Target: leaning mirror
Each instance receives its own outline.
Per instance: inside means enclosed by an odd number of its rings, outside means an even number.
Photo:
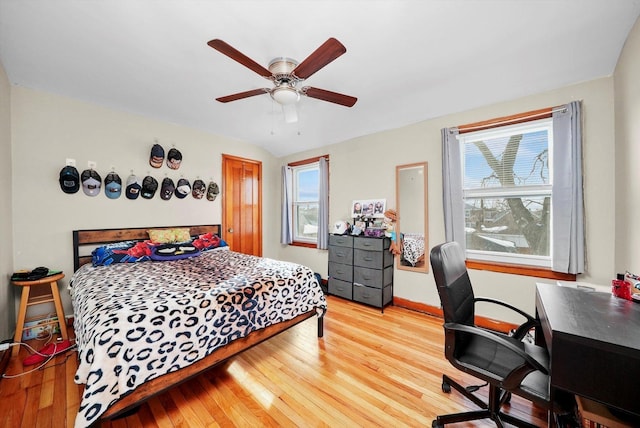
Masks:
[[[400,253],[397,257],[396,263],[397,269],[428,273],[428,261],[425,256],[428,239],[427,186],[427,162],[396,166],[396,209],[397,213],[396,232]]]

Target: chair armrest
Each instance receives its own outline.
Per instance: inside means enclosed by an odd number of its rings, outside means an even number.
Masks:
[[[444,328],[449,330],[458,331],[477,336],[481,336],[514,353],[520,357],[530,366],[535,370],[539,371],[546,375],[550,375],[548,369],[531,356],[505,338],[485,330],[472,326],[455,323],[445,323]]]
[[[503,301],[491,298],[480,297],[476,297],[473,302],[486,302],[496,304],[508,308],[524,317],[528,321],[526,321],[517,328],[513,335],[513,337],[517,338],[518,340],[522,340],[528,331],[535,327],[539,326],[538,320],[529,314],[514,306]]]
[[[535,318],[527,313],[516,307],[503,301],[491,298],[480,297],[476,297],[473,302],[487,302],[499,305],[510,309],[516,312],[524,317],[529,321],[535,321]]]

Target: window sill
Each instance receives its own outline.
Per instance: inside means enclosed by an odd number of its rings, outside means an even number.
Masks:
[[[509,264],[504,264],[467,260],[466,265],[468,269],[481,270],[504,273],[536,277],[550,279],[570,281],[576,281],[576,275],[556,272],[549,270],[551,269],[529,266]]]
[[[317,244],[316,243],[312,243],[297,241],[295,241],[291,243],[288,245],[293,246],[310,248],[317,248]]]

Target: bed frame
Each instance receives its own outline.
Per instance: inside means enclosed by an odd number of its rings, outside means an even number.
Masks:
[[[111,406],[100,418],[102,420],[111,419],[127,415],[135,411],[145,401],[181,383],[190,379],[256,345],[318,314],[313,310],[293,319],[255,331],[243,338],[238,339],[227,345],[214,351],[213,353],[189,366],[174,372],[166,374],[143,384]],[[190,229],[191,236],[210,232],[220,235],[221,225],[199,225],[110,229],[73,230],[74,271],[83,265],[91,262],[90,252],[96,247],[105,244],[128,240],[143,240],[148,239],[147,230],[154,229],[184,227]],[[323,336],[323,313],[317,318],[317,334],[319,338]]]

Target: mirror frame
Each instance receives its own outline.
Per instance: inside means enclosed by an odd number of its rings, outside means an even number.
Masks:
[[[397,219],[395,227],[396,238],[401,251],[402,251],[402,245],[400,239],[402,232],[402,221],[403,215],[400,194],[402,190],[400,184],[400,172],[405,169],[413,169],[423,167],[424,191],[422,195],[415,195],[416,198],[422,196],[424,203],[424,223],[423,228],[425,253],[423,257],[423,261],[420,266],[409,266],[401,264],[402,254],[396,255],[396,266],[398,270],[404,270],[423,273],[429,273],[429,263],[427,255],[428,251],[428,174],[428,162],[420,162],[396,166],[396,203]]]

